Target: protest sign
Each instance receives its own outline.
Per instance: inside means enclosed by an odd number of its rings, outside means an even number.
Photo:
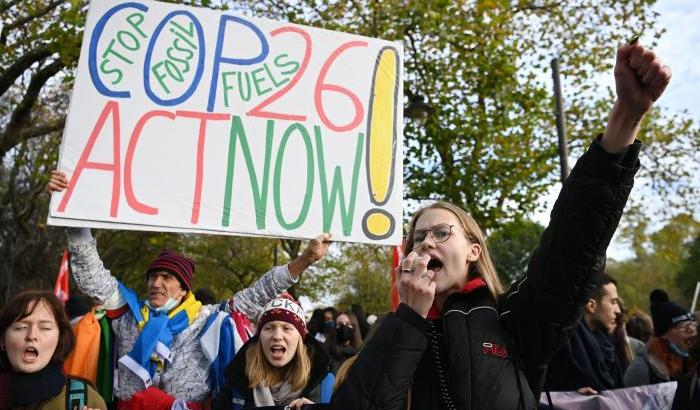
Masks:
[[[71,102],[61,147],[59,169],[67,174],[71,182],[65,192],[53,195],[49,216],[49,224],[106,228],[310,238],[321,232],[332,232],[334,240],[383,244],[401,243],[402,197],[402,46],[398,43],[201,8],[147,1],[100,0],[91,2]]]

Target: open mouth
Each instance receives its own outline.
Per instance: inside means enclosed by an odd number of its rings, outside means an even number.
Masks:
[[[28,362],[32,362],[37,359],[38,355],[38,350],[34,347],[29,347],[24,350],[23,354],[22,358],[23,357],[24,361]]]
[[[427,270],[432,270],[433,272],[437,272],[441,270],[443,266],[443,264],[441,260],[435,257],[431,257],[431,258],[427,266]]]
[[[286,351],[286,348],[282,346],[276,345],[270,347],[270,351],[272,354],[272,358],[277,360],[281,359],[284,355]]]

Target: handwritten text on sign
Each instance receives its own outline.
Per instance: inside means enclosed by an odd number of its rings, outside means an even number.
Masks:
[[[49,223],[63,225],[296,237],[312,237],[321,232],[333,232],[335,240],[393,244],[400,243],[402,178],[401,109],[401,45],[392,42],[210,10],[147,1],[129,2],[102,0],[91,3],[76,81],[61,149],[60,169],[67,173],[71,183],[66,191],[53,197]]]

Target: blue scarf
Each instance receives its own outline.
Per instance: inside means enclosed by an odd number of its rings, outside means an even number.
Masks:
[[[122,296],[126,301],[130,311],[137,321],[140,334],[130,352],[119,359],[119,363],[125,366],[137,375],[144,383],[146,388],[152,385],[154,376],[158,368],[163,366],[165,362],[172,362],[172,354],[170,350],[174,338],[191,324],[197,316],[202,304],[196,300],[191,292],[184,297],[179,306],[169,312],[159,312],[149,308],[143,301],[139,301],[134,291],[119,283],[119,290]]]

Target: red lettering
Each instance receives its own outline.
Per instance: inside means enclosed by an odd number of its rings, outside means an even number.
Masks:
[[[151,118],[158,117],[164,117],[173,120],[175,119],[175,114],[161,110],[155,110],[146,113],[140,118],[132,133],[126,153],[124,174],[125,180],[125,194],[127,202],[132,209],[140,213],[150,215],[158,215],[158,209],[147,205],[137,200],[133,190],[132,175],[132,165],[137,143],[140,136],[145,125]]]
[[[201,204],[201,197],[203,174],[203,155],[206,132],[206,124],[208,120],[220,121],[221,120],[230,120],[230,114],[218,113],[212,113],[189,111],[176,111],[176,115],[182,117],[198,119],[200,120],[197,149],[196,175],[191,220],[191,224],[197,224],[199,216]]]
[[[59,205],[57,211],[64,212],[66,207],[84,169],[92,169],[105,171],[109,171],[113,173],[112,186],[112,194],[110,212],[110,217],[116,217],[118,210],[120,190],[120,172],[121,168],[120,159],[120,131],[119,104],[115,101],[108,101],[105,105],[91,133],[87,143],[83,150],[66,192]],[[110,114],[112,115],[113,137],[113,163],[90,162],[89,158],[96,141],[100,133]]]
[[[283,96],[295,86],[302,76],[308,65],[310,59],[312,46],[311,37],[307,32],[299,27],[283,27],[276,29],[271,32],[271,36],[277,36],[278,34],[290,32],[301,35],[305,42],[305,53],[300,67],[298,71],[287,86],[279,90],[246,113],[246,115],[267,118],[292,121],[306,121],[306,115],[284,114],[264,110],[264,108]]]

